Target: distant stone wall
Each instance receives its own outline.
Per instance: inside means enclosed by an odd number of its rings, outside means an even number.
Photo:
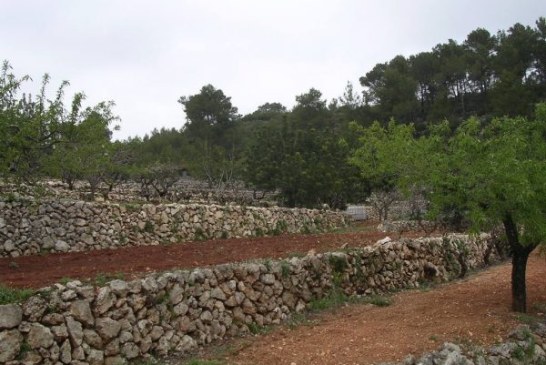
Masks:
[[[71,252],[142,245],[152,245],[204,239],[271,235],[284,233],[313,232],[323,231],[346,225],[345,217],[342,213],[322,210],[248,207],[228,205],[224,206],[190,204],[186,205],[176,204],[117,204],[54,200],[56,201],[0,201],[0,257],[30,255],[46,252]]]
[[[304,311],[313,301],[324,297],[334,290],[343,291],[346,295],[359,294],[364,295],[417,287],[424,281],[446,281],[459,275],[461,268],[455,257],[462,255],[469,269],[485,265],[483,257],[488,248],[487,236],[473,237],[462,235],[454,235],[446,237],[409,240],[380,244],[346,252],[336,252],[255,263],[226,264],[213,267],[156,274],[132,281],[114,280],[99,288],[75,280],[64,285],[56,284],[27,299],[24,303],[0,305],[0,363],[21,364],[122,364],[129,360],[150,353],[161,356],[176,352],[183,353],[216,340],[249,332],[249,326],[260,326],[280,323],[293,313]]]

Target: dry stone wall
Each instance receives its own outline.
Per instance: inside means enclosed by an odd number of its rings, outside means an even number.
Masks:
[[[57,201],[0,201],[0,257],[30,255],[42,252],[71,252],[127,246],[147,245],[204,239],[270,235],[288,232],[292,233],[322,231],[345,225],[345,217],[342,213],[322,210],[248,207],[229,205],[223,206],[190,204],[186,205],[176,204],[152,205],[96,203],[77,201]]]
[[[132,281],[114,280],[100,287],[74,281],[45,288],[21,304],[0,305],[0,364],[120,364],[147,354],[162,355],[187,352],[216,340],[249,332],[250,327],[281,323],[293,313],[304,311],[312,302],[324,297],[334,290],[350,295],[356,294],[367,295],[400,289],[418,287],[425,281],[446,281],[459,275],[461,268],[455,257],[462,255],[468,268],[484,266],[483,257],[488,245],[487,236],[473,237],[460,235],[446,237],[409,240],[375,245],[356,250],[295,257],[284,260],[220,265],[212,267],[155,274]]]

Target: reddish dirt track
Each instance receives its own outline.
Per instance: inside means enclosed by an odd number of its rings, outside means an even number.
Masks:
[[[229,344],[230,352],[218,357],[218,349],[205,349],[200,357],[221,359],[223,364],[238,365],[248,365],[252,364],[271,365],[285,364],[306,365],[314,364],[321,365],[360,365],[391,361],[400,361],[409,354],[417,356],[437,348],[445,341],[466,342],[483,345],[488,345],[498,342],[520,323],[515,313],[511,312],[510,277],[511,265],[506,263],[473,275],[467,279],[444,285],[428,291],[409,291],[396,294],[392,305],[387,307],[377,307],[370,305],[352,305],[315,315],[310,325],[301,325],[293,328],[282,326],[265,335],[233,340]],[[546,309],[546,260],[534,254],[530,260],[527,271],[528,305],[531,314],[543,317]]]
[[[343,245],[354,247],[368,245],[386,236],[387,234],[375,231],[373,223],[359,228],[359,232],[336,234],[332,233],[307,235],[285,235],[273,237],[249,238],[190,242],[168,245],[132,247],[110,250],[100,250],[78,253],[63,253],[13,258],[0,258],[0,282],[7,286],[38,288],[57,282],[62,279],[92,279],[101,274],[123,274],[125,278],[135,277],[151,271],[162,271],[175,268],[189,268],[261,258],[276,258],[289,256],[296,253],[305,253],[312,249],[321,252],[339,248]]]

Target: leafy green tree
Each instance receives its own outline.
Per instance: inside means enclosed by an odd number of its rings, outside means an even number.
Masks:
[[[398,124],[392,119],[387,126],[383,127],[379,122],[375,122],[368,128],[361,127],[353,123],[352,128],[359,137],[359,143],[349,161],[359,168],[362,178],[367,180],[374,194],[374,205],[379,213],[381,220],[387,220],[390,206],[398,198],[399,190],[409,191],[413,186],[414,182],[413,177],[416,172],[418,160],[420,162],[422,149],[418,146],[419,141],[414,138],[415,130],[413,124],[407,125]]]
[[[380,112],[381,119],[386,120],[392,117],[405,122],[414,122],[418,109],[418,102],[416,97],[417,85],[416,81],[412,76],[410,70],[410,64],[406,58],[402,56],[397,56],[388,63],[378,64],[369,72],[364,76],[360,78],[360,83],[365,89],[365,101],[376,105]]]
[[[477,230],[489,229],[499,224],[503,225],[512,253],[512,310],[526,312],[526,296],[525,273],[529,254],[546,240],[546,144],[546,105],[541,104],[537,107],[535,120],[522,117],[495,119],[483,127],[475,117],[463,122],[453,134],[447,123],[440,124],[432,130],[430,135],[412,139],[410,131],[394,125],[382,129],[378,126],[368,133],[387,143],[397,141],[389,148],[380,149],[381,143],[369,143],[370,138],[362,138],[363,147],[356,152],[353,159],[365,175],[372,174],[390,176],[398,187],[406,188],[411,184],[419,183],[426,187],[427,196],[431,204],[430,216],[437,217],[446,211],[454,208]],[[379,147],[379,151],[368,147],[366,143]],[[393,145],[400,143],[399,148]]]
[[[96,187],[95,181],[100,181],[100,172],[107,169],[111,133],[110,124],[117,119],[112,112],[113,102],[102,102],[93,107],[82,110],[83,93],[77,93],[74,97],[69,111],[64,104],[64,91],[69,82],[62,82],[53,99],[47,98],[47,88],[50,79],[47,74],[43,77],[41,89],[36,98],[24,95],[18,96],[22,84],[30,79],[27,77],[17,78],[11,71],[10,63],[4,62],[0,79],[0,129],[4,142],[0,148],[0,174],[6,178],[14,178],[19,182],[33,183],[37,179],[47,176],[60,177],[72,187],[75,179],[87,179]]]
[[[184,111],[188,122],[185,127],[186,132],[190,138],[200,139],[205,140],[209,143],[220,145],[229,145],[231,141],[226,141],[224,137],[227,131],[239,117],[237,113],[238,109],[231,104],[231,98],[226,96],[221,89],[217,89],[213,86],[209,84],[202,87],[199,93],[194,95],[180,97],[178,101],[184,107]]]
[[[340,130],[332,120],[334,113],[326,107],[326,102],[321,99],[321,92],[312,88],[308,93],[296,97],[297,103],[291,114],[285,114],[282,122],[263,125],[257,132],[247,151],[245,161],[245,180],[257,188],[269,190],[280,190],[284,205],[292,207],[297,206],[317,207],[325,203],[334,208],[343,208],[348,201],[359,201],[367,191],[358,176],[358,170],[346,162],[351,146],[344,140]]]

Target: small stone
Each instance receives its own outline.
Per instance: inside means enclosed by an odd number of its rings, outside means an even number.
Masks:
[[[97,349],[102,349],[103,345],[103,343],[102,339],[98,334],[98,333],[93,330],[87,329],[86,328],[83,332],[84,340],[88,345]]]
[[[125,356],[128,359],[132,359],[138,357],[140,353],[139,348],[135,343],[129,342],[123,345],[121,349],[121,354]]]
[[[91,365],[102,365],[104,362],[104,354],[101,350],[91,349],[87,357],[87,362]]]
[[[70,247],[67,242],[66,242],[62,240],[57,240],[54,247],[56,251],[63,252],[68,252],[70,249]]]
[[[117,280],[112,280],[109,284],[109,285],[111,289],[114,294],[120,297],[125,297],[129,291],[129,287],[126,281],[115,279]]]
[[[113,306],[114,302],[114,297],[111,291],[110,287],[103,287],[98,290],[97,296],[95,300],[95,309],[96,313],[101,314],[105,313],[109,309]]]

